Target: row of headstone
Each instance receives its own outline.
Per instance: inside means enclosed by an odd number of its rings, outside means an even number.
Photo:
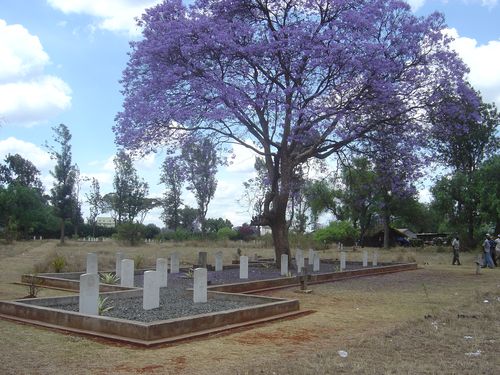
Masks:
[[[99,238],[93,237],[85,237],[82,239],[86,242],[95,242],[102,241]]]
[[[44,239],[42,238],[44,237],[40,236],[38,238],[40,241]],[[35,236],[33,236],[33,240],[36,241],[37,239],[37,237]]]

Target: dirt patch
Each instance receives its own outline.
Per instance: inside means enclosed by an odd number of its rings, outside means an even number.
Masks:
[[[235,341],[241,344],[250,345],[274,345],[279,346],[296,345],[311,342],[319,336],[306,329],[298,329],[300,330],[281,332],[277,331],[267,332],[261,332],[257,333],[253,332],[249,332],[238,337]]]

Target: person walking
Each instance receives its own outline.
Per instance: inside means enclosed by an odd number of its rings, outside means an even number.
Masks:
[[[451,244],[452,245],[453,253],[453,258],[452,265],[458,264],[456,265],[461,265],[459,258],[459,255],[460,245],[458,237],[454,237]]]
[[[483,249],[484,263],[482,267],[494,268],[495,267],[492,260],[491,255],[491,246],[490,242],[491,236],[488,234],[486,234],[486,238],[483,243]]]

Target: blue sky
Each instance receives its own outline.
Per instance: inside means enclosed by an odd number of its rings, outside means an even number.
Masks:
[[[113,164],[112,159],[116,151],[112,129],[116,113],[120,110],[122,101],[119,80],[127,61],[128,43],[140,34],[133,21],[144,9],[159,2],[152,0],[0,0],[0,160],[10,153],[18,153],[30,160],[41,170],[46,189],[52,186],[49,170],[54,166],[43,143],[52,139],[51,127],[60,123],[66,124],[72,133],[73,161],[77,163],[83,176],[99,178],[103,193],[112,191]],[[452,35],[456,37],[455,48],[471,69],[470,80],[488,102],[495,102],[500,108],[500,5],[497,0],[411,0],[410,4],[417,15],[426,15],[436,10],[444,13]],[[218,191],[209,209],[208,217],[225,217],[237,225],[250,220],[246,208],[236,203],[241,194],[243,181],[251,177],[253,172],[253,156],[245,149],[237,149],[235,163],[220,170]],[[158,183],[160,166],[164,156],[160,153],[135,162],[139,173],[149,183],[151,196],[160,196],[164,190]],[[159,211],[150,214],[145,221],[160,224]],[[185,203],[195,207],[194,198],[186,192]],[[82,184],[82,198],[87,189],[89,184]]]

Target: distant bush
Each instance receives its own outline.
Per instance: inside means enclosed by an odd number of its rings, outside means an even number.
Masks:
[[[128,222],[120,224],[116,228],[116,234],[113,236],[119,241],[126,242],[132,246],[139,244],[144,238],[145,226],[141,224]]]
[[[55,272],[58,273],[62,272],[66,264],[66,260],[64,256],[57,254],[52,258],[51,264]]]
[[[329,224],[329,226],[318,230],[314,232],[313,239],[321,243],[333,243],[337,242],[348,243],[353,243],[358,236],[359,235],[358,230],[355,229],[350,222],[346,221],[334,221]]]
[[[222,227],[224,228],[220,228],[217,232],[217,239],[222,240],[233,240],[237,238],[238,237],[238,233],[234,230],[228,227]]]

